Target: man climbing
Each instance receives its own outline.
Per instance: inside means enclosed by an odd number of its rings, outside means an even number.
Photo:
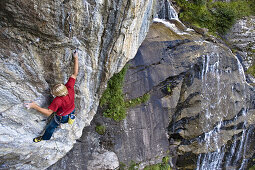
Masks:
[[[58,84],[54,86],[51,92],[53,96],[56,96],[52,102],[49,106],[48,109],[43,108],[39,106],[34,102],[30,103],[25,103],[26,108],[32,108],[49,117],[54,111],[56,113],[50,121],[48,125],[47,124],[46,129],[43,135],[35,138],[32,140],[37,143],[43,140],[49,140],[51,137],[54,131],[60,123],[67,123],[67,122],[71,124],[74,120],[75,116],[74,115],[75,110],[74,99],[75,94],[74,90],[74,86],[76,78],[78,74],[78,54],[76,50],[73,54],[74,60],[74,72],[71,76],[66,84]]]

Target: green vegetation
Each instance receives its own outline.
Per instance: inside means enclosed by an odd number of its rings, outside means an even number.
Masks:
[[[128,170],[126,169],[131,170],[138,170],[139,168],[139,163],[136,163],[136,162],[132,160],[129,164],[129,165],[127,168],[126,165],[122,162],[121,161],[118,169],[119,170]]]
[[[246,50],[250,53],[252,53],[249,55],[254,55],[255,53],[255,49],[253,48],[255,44],[255,42],[251,42],[247,45],[247,49]]]
[[[144,169],[145,170],[171,170],[171,168],[169,164],[168,165],[169,159],[169,157],[167,156],[162,158],[162,162],[157,164],[151,165],[146,166]],[[129,164],[128,168],[124,163],[120,162],[120,166],[119,166],[118,170],[126,170],[124,169],[133,170],[138,170],[140,165],[140,163],[136,163],[136,162],[132,160]]]
[[[255,163],[253,166],[248,169],[250,170],[255,170]],[[255,159],[252,160],[254,163]]]
[[[255,49],[253,49],[254,43],[255,42],[250,42],[247,47],[247,51],[250,52],[248,54],[249,56],[253,56],[255,53]],[[253,65],[249,67],[247,71],[246,72],[247,74],[251,74],[254,78],[255,76],[255,65],[253,62]]]
[[[106,117],[112,118],[113,120],[118,121],[125,119],[126,115],[126,110],[128,107],[132,107],[140,104],[145,102],[149,100],[150,96],[149,94],[146,94],[138,98],[127,101],[124,100],[124,97],[122,89],[125,75],[128,68],[126,65],[119,73],[113,75],[111,79],[108,81],[107,88],[104,92],[100,100],[100,105],[103,109],[103,115]]]
[[[125,102],[125,104],[126,108],[133,107],[138,105],[144,103],[150,99],[150,94],[147,93],[142,96],[134,99],[132,99],[130,100]]]
[[[122,162],[121,163],[120,161],[118,170],[125,170],[126,165]]]
[[[133,161],[131,161],[129,166],[128,169],[129,170],[138,170],[139,168],[139,163],[137,163]]]
[[[171,83],[167,84],[166,89],[167,93],[171,93],[172,92],[171,88],[171,84],[169,84]]]
[[[169,157],[163,157],[162,162],[157,164],[151,165],[145,167],[144,170],[171,170],[171,168],[169,164],[168,165]]]
[[[103,135],[105,133],[106,129],[107,128],[103,125],[99,125],[95,127],[95,131],[100,135]]]
[[[230,2],[214,2],[211,0],[176,0],[177,5],[181,7],[180,19],[184,22],[189,23],[194,26],[199,27],[208,28],[211,33],[217,33],[222,35],[226,33],[231,27],[235,22],[236,20],[245,16],[249,16],[255,13],[255,0],[233,0]]]
[[[255,53],[255,49],[250,49],[251,54],[252,53]]]
[[[250,168],[248,169],[250,170],[255,170],[255,165],[254,165]]]
[[[104,111],[103,115],[106,117],[108,117],[114,119],[115,121],[119,121],[124,119],[126,117],[126,113],[125,102],[123,97],[123,93],[122,89],[125,75],[127,70],[127,66],[126,66],[118,73],[113,75],[111,79],[108,81],[107,88],[104,92],[100,100],[100,107],[105,106],[106,108]]]
[[[250,67],[248,69],[246,73],[251,74],[254,78],[255,76],[255,64]]]

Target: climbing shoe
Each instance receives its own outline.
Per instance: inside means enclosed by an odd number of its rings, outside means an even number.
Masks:
[[[42,137],[43,136],[40,136],[35,138],[34,137],[33,142],[37,143],[43,140]]]

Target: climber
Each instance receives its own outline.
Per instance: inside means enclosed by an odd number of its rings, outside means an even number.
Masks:
[[[68,81],[65,85],[61,84],[58,84],[54,86],[51,92],[53,96],[56,96],[52,102],[49,106],[48,109],[42,108],[39,106],[34,102],[29,103],[25,103],[26,108],[32,108],[49,117],[52,113],[56,113],[50,121],[48,125],[46,127],[44,134],[41,136],[34,138],[33,141],[37,143],[43,140],[49,140],[51,137],[54,131],[58,126],[61,123],[67,123],[72,124],[74,120],[75,116],[74,114],[75,110],[74,99],[75,94],[74,91],[74,86],[76,78],[78,74],[78,53],[76,50],[73,54],[74,60],[74,72],[71,76]]]

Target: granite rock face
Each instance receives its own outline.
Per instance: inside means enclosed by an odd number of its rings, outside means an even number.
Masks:
[[[183,169],[213,169],[230,168],[234,169],[247,168],[249,163],[253,161],[254,148],[252,136],[255,122],[254,111],[254,88],[247,83],[242,64],[229,48],[216,39],[199,35],[189,29],[185,29],[177,20],[171,20],[168,22],[161,20],[155,20],[149,31],[146,38],[140,47],[136,56],[130,63],[130,68],[128,72],[130,76],[126,77],[126,83],[124,89],[127,99],[131,99],[141,96],[145,93],[149,92],[151,96],[148,106],[152,105],[150,111],[144,109],[131,111],[130,114],[135,111],[139,115],[147,114],[148,116],[158,115],[157,119],[168,114],[170,123],[168,127],[170,147],[170,154],[172,158],[172,163],[176,168]],[[155,120],[153,125],[156,127],[157,123]],[[159,145],[164,143],[161,141]]]
[[[145,39],[134,58],[128,63],[129,67],[125,78],[124,91],[126,99],[134,99],[148,92],[151,96],[150,100],[144,104],[129,109],[127,117],[123,122],[117,123],[103,117],[99,109],[90,128],[85,129],[80,143],[75,144],[74,148],[62,159],[49,169],[63,168],[65,165],[72,164],[71,168],[87,165],[92,153],[97,152],[97,148],[103,148],[115,152],[120,162],[128,166],[132,160],[140,164],[140,169],[147,165],[160,162],[161,158],[167,155],[171,157],[171,166],[180,169],[186,169],[207,168],[212,169],[229,168],[236,169],[248,167],[248,162],[252,162],[254,151],[253,138],[254,120],[254,89],[246,83],[242,64],[227,46],[210,37],[204,37],[185,27],[178,20],[173,19],[168,22],[164,20],[155,19]],[[98,145],[91,148],[90,152],[86,152],[87,158],[76,153],[83,153],[82,148],[86,148],[90,142],[91,134],[97,137],[93,141]],[[99,136],[95,131],[95,126],[104,124],[107,128],[106,133]],[[79,161],[71,161],[76,155],[80,155]]]
[[[141,71],[146,79],[132,77],[135,84],[129,87],[129,91],[133,91],[131,98],[141,95],[142,88],[144,88],[152,94],[157,88],[166,94],[157,95],[158,103],[168,111],[170,124],[168,126],[170,146],[176,149],[172,156],[176,158],[173,162],[177,168],[184,169],[213,169],[230,168],[234,169],[247,168],[249,162],[253,161],[254,148],[252,140],[254,125],[254,91],[253,87],[247,84],[242,64],[229,48],[216,40],[207,37],[203,37],[191,31],[182,31],[183,28],[172,22],[168,22],[160,21],[166,25],[164,26],[160,23],[152,26],[144,42],[139,49],[136,60],[142,61],[146,64],[137,66],[135,73]],[[139,88],[138,84],[145,84]],[[170,27],[168,30],[165,26]]]
[[[178,21],[167,22],[158,20],[161,23],[154,23],[151,27],[146,39],[140,47],[136,56],[131,63],[132,77],[127,78],[127,83],[124,88],[128,98],[135,98],[149,92],[152,96],[150,101],[156,101],[152,107],[161,106],[161,112],[156,109],[150,112],[159,116],[164,115],[164,111],[168,113],[170,123],[168,127],[170,146],[176,149],[172,152],[173,162],[179,168],[184,169],[207,168],[211,169],[228,168],[240,168],[240,166],[246,167],[247,160],[252,160],[251,152],[246,152],[244,148],[249,148],[252,142],[249,142],[254,122],[254,107],[253,103],[254,92],[253,88],[246,83],[243,68],[240,62],[227,46],[215,41],[197,34],[188,29],[183,31],[183,27],[179,27]],[[239,154],[238,156],[233,154],[231,151]]]
[[[170,155],[172,165],[180,169],[193,169],[197,166],[201,168],[218,169],[222,167],[230,169],[247,167],[247,163],[252,161],[254,153],[253,137],[254,121],[254,89],[246,83],[242,64],[230,49],[213,38],[204,37],[185,27],[177,18],[176,13],[172,13],[168,1],[159,1],[157,6],[154,0],[142,1],[132,1],[128,0],[114,1],[69,0],[59,1],[38,1],[25,0],[21,2],[2,0],[0,4],[0,91],[1,97],[0,106],[0,169],[44,169],[53,164],[67,153],[67,155],[48,169],[114,169],[118,167],[120,162],[127,164],[133,161],[141,163],[141,167],[153,163],[157,163],[164,155]],[[52,140],[35,144],[31,140],[42,133],[47,122],[46,118],[35,111],[25,109],[23,103],[32,100],[46,108],[51,101],[50,88],[57,83],[66,82],[71,74],[73,66],[71,53],[73,49],[78,49],[80,66],[76,86],[76,108],[77,118],[74,125],[62,125],[54,134]],[[136,54],[135,59],[131,60],[129,70],[126,76],[124,90],[126,99],[133,99],[147,93],[151,95],[150,100],[146,103],[128,110],[127,120],[119,123],[113,122],[100,116],[96,116],[91,126],[85,128],[82,135],[83,128],[89,125],[97,110],[99,98],[109,78],[123,67]],[[101,136],[97,134],[94,129],[99,124],[105,124],[108,128],[105,134]],[[169,21],[155,19],[145,40],[143,41],[149,28],[152,16],[171,20]],[[247,35],[252,32],[249,27],[248,33],[244,31],[244,37],[251,41]],[[248,43],[244,46],[234,43],[243,51]],[[251,53],[243,52],[243,58],[247,58],[246,54]],[[70,150],[78,138],[74,148]],[[230,39],[236,39],[229,34]]]
[[[254,21],[255,23],[255,18],[254,16],[250,16],[240,20],[238,20],[228,33],[227,33],[225,37],[231,46],[231,48],[235,49],[236,52],[240,59],[241,58],[243,61],[243,63],[246,69],[252,65],[253,63],[254,65],[255,51],[255,28]]]
[[[49,166],[65,155],[72,147],[76,139],[81,136],[83,127],[88,126],[96,112],[99,98],[109,78],[123,67],[128,60],[134,57],[139,46],[145,37],[148,30],[153,12],[154,0],[145,1],[141,0],[102,1],[80,0],[71,1],[67,0],[59,1],[35,0],[37,1],[26,0],[17,2],[13,0],[1,0],[0,5],[0,91],[1,96],[0,107],[0,168],[31,169],[43,169]],[[78,48],[79,58],[79,74],[75,85],[76,95],[75,99],[77,119],[73,126],[64,125],[54,133],[52,140],[33,144],[32,139],[42,133],[47,121],[45,117],[33,110],[25,109],[23,103],[32,100],[43,107],[47,107],[51,100],[50,89],[54,84],[67,82],[68,78],[72,73],[73,65],[71,52]]]
[[[169,115],[168,110],[164,108],[158,98],[160,96],[165,96],[160,87],[155,87],[163,79],[160,79],[155,82],[155,86],[153,84],[148,90],[148,87],[151,82],[150,77],[156,77],[162,74],[167,75],[168,72],[164,73],[159,70],[159,72],[145,75],[148,70],[146,69],[153,69],[154,63],[158,63],[160,59],[155,53],[159,52],[155,50],[163,44],[154,45],[157,43],[152,44],[149,46],[144,43],[151,39],[158,32],[157,27],[164,34],[165,30],[174,33],[165,27],[155,26],[158,24],[153,24],[150,28],[149,34],[146,40],[142,43],[135,58],[128,63],[129,67],[125,79],[123,90],[126,99],[136,98],[148,92],[151,94],[150,100],[145,103],[135,107],[128,109],[126,119],[120,122],[116,122],[108,118],[103,117],[100,107],[90,126],[85,128],[82,136],[69,153],[48,169],[53,170],[61,169],[65,168],[70,169],[91,169],[90,162],[93,154],[103,153],[107,150],[116,153],[116,154],[120,163],[128,168],[132,162],[140,163],[140,169],[150,164],[161,162],[162,157],[168,155],[169,151],[168,133],[167,128],[169,124]],[[95,127],[99,125],[102,125],[106,127],[106,132],[102,135],[97,134]],[[147,54],[151,55],[142,55],[141,51],[149,50]],[[107,169],[102,163],[100,169]],[[165,38],[169,38],[170,36],[164,37]]]

